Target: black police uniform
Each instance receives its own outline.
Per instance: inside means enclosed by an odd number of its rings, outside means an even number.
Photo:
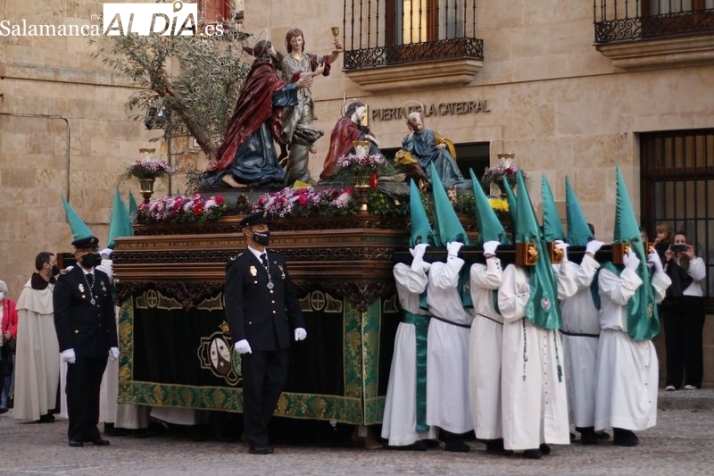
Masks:
[[[53,291],[54,319],[61,352],[73,348],[77,359],[74,364],[68,364],[66,389],[69,420],[68,436],[70,443],[92,442],[103,445],[97,425],[99,418],[100,390],[102,378],[107,363],[109,348],[118,346],[114,305],[111,293],[111,285],[107,274],[95,268],[93,284],[89,276],[85,277],[84,272],[78,265],[60,276]]]
[[[225,288],[225,306],[227,319],[234,344],[246,338],[253,352],[242,356],[244,434],[253,449],[270,447],[267,428],[287,378],[288,368],[288,350],[295,328],[305,327],[297,296],[290,279],[284,257],[276,252],[266,250],[270,275],[258,257],[249,249],[228,261]]]

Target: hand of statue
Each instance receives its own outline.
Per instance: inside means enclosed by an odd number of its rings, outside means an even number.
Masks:
[[[322,63],[318,65],[318,67],[314,70],[313,75],[314,76],[318,76],[323,74],[325,68],[325,64],[323,63]]]
[[[309,88],[311,87],[313,83],[313,79],[311,76],[307,75],[301,75],[297,82],[296,81],[296,85],[298,89]]]
[[[440,150],[445,148],[448,146],[445,143],[441,143],[436,145],[436,149]]]
[[[336,39],[334,39],[333,44],[334,48],[334,52],[340,53],[343,49],[343,46],[340,40]]]

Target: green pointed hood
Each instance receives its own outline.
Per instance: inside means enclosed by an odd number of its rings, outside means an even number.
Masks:
[[[466,232],[456,214],[439,177],[438,173],[433,164],[430,164],[431,170],[432,190],[434,199],[435,213],[437,225],[437,235],[440,241],[444,245],[450,242],[457,241],[461,242],[466,246],[470,245]]]
[[[631,338],[637,341],[650,340],[660,332],[660,324],[654,292],[651,282],[651,277],[646,261],[647,257],[641,238],[639,228],[620,167],[617,164],[617,180],[616,215],[613,241],[617,243],[630,243],[631,248],[641,261],[636,271],[643,283],[627,303],[628,319],[628,332]]]
[[[66,217],[71,229],[73,236],[73,241],[77,241],[83,239],[95,237],[95,236],[63,196],[61,198],[66,213]]]
[[[565,240],[566,236],[562,226],[561,220],[558,213],[551,187],[545,174],[542,174],[541,193],[542,191],[543,229],[543,239],[547,242],[553,242],[556,240]]]
[[[480,233],[480,242],[493,241],[498,241],[503,245],[510,245],[511,243],[503,226],[489,202],[472,169],[469,169],[470,173],[475,204],[475,213]]]
[[[517,220],[515,226],[516,243],[534,243],[538,253],[538,258],[535,266],[527,268],[530,282],[530,299],[525,309],[527,318],[535,325],[542,328],[554,330],[560,329],[562,323],[559,305],[557,299],[557,285],[548,250],[541,236],[537,220],[522,174],[518,170],[517,177]]]
[[[128,210],[121,198],[118,188],[116,188],[112,206],[109,229],[108,236],[108,247],[113,249],[116,245],[115,239],[118,238],[133,235],[133,231]]]
[[[410,186],[410,209],[411,223],[410,248],[420,243],[435,245],[442,245],[436,242],[436,237],[432,229],[426,212],[423,205],[420,190],[413,179]]]
[[[506,200],[508,204],[508,211],[511,222],[514,227],[517,220],[516,212],[517,208],[517,202],[516,197],[510,185],[505,177],[503,177],[503,190],[505,190]]]
[[[136,201],[132,193],[130,191],[129,193],[129,206],[128,208],[130,217],[134,217],[138,211],[138,206]]]
[[[574,191],[567,176],[565,180],[566,188],[566,212],[568,232],[567,231],[568,243],[572,246],[585,247],[590,240],[595,238],[590,228]]]

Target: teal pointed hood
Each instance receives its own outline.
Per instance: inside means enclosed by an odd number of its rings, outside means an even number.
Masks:
[[[95,236],[63,196],[61,198],[65,210],[67,222],[69,223],[73,236],[73,240],[76,241],[84,240],[88,238],[94,238]]]
[[[411,221],[410,248],[420,243],[435,245],[442,245],[437,240],[429,221],[428,217],[423,205],[421,192],[413,179],[410,186],[410,213]]]
[[[433,164],[430,164],[431,170],[432,189],[434,200],[435,213],[437,225],[437,235],[440,241],[444,245],[450,242],[459,241],[468,247],[469,241],[466,232],[458,218],[443,186],[437,171]]]
[[[646,262],[647,255],[642,242],[638,222],[635,215],[620,167],[618,164],[616,169],[617,177],[616,214],[613,241],[617,243],[629,243],[631,248],[641,261],[636,271],[643,283],[627,303],[628,317],[628,333],[633,340],[640,341],[650,340],[660,332],[660,324],[654,292],[651,282],[650,272]]]
[[[506,200],[508,204],[508,211],[511,222],[514,227],[517,220],[517,214],[516,216],[517,206],[517,202],[516,197],[510,185],[505,177],[503,177],[503,190],[505,190]]]
[[[126,206],[122,200],[118,188],[116,188],[111,212],[108,236],[108,247],[114,249],[116,245],[115,239],[118,238],[128,236],[132,236],[133,234],[129,212]]]
[[[568,232],[567,233],[568,243],[572,246],[585,247],[589,241],[595,238],[585,217],[576,195],[567,176],[565,180],[566,188],[566,212]]]
[[[138,212],[138,206],[136,201],[132,193],[130,191],[129,194],[129,205],[128,209],[130,217],[135,217],[137,212]]]
[[[548,250],[542,238],[534,210],[522,174],[518,170],[517,177],[517,221],[515,225],[515,243],[534,243],[538,252],[538,256],[535,266],[527,268],[530,284],[530,299],[525,309],[527,318],[536,326],[547,329],[556,330],[561,328],[562,321],[557,296],[557,285]]]
[[[554,197],[547,178],[543,173],[541,185],[542,200],[543,220],[543,238],[547,243],[559,240],[565,240],[566,236],[562,226],[561,219],[558,213]]]
[[[489,202],[472,169],[469,169],[470,173],[475,204],[475,213],[480,233],[479,239],[481,243],[489,241],[497,241],[504,245],[510,245],[511,242],[503,226]]]

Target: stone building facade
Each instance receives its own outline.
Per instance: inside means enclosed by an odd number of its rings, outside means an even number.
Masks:
[[[524,0],[501,2],[486,0],[373,0],[298,2],[245,0],[243,20],[246,30],[260,37],[268,36],[283,52],[285,33],[294,26],[303,29],[308,52],[328,53],[332,47],[331,27],[337,27],[345,48],[328,78],[317,78],[313,89],[318,127],[326,132],[309,164],[313,178],[320,176],[330,133],[347,99],[358,98],[370,106],[370,125],[385,150],[397,150],[408,131],[402,112],[418,103],[427,107],[426,126],[452,139],[458,146],[460,164],[473,167],[478,175],[502,153],[515,153],[515,163],[528,172],[533,200],[539,202],[540,173],[546,173],[558,201],[565,200],[564,178],[568,176],[599,239],[611,242],[615,203],[615,164],[622,166],[635,208],[652,235],[656,220],[669,220],[691,232],[709,264],[709,250],[714,250],[713,204],[707,186],[714,183],[714,165],[714,95],[710,94],[714,70],[714,29],[711,18],[712,0],[676,1],[677,11],[661,11],[659,0],[637,2]],[[0,8],[0,241],[0,277],[10,285],[10,297],[16,298],[32,270],[37,251],[70,251],[71,234],[59,198],[63,195],[105,244],[112,198],[119,174],[160,131],[147,131],[142,122],[130,119],[125,105],[136,87],[93,57],[87,37],[8,35],[6,25],[90,25],[98,23],[103,1],[91,0],[51,3],[34,0],[6,0]],[[177,164],[198,159],[186,142],[169,148],[165,142],[156,143],[157,156]],[[713,326],[708,322],[705,336],[707,381],[714,382]],[[223,0],[200,0],[200,8],[225,11]],[[137,183],[118,183],[124,199],[130,191],[139,199]],[[182,183],[161,183],[157,195],[183,188]],[[430,42],[440,43],[436,56],[423,55]],[[624,25],[638,25],[634,33]]]

